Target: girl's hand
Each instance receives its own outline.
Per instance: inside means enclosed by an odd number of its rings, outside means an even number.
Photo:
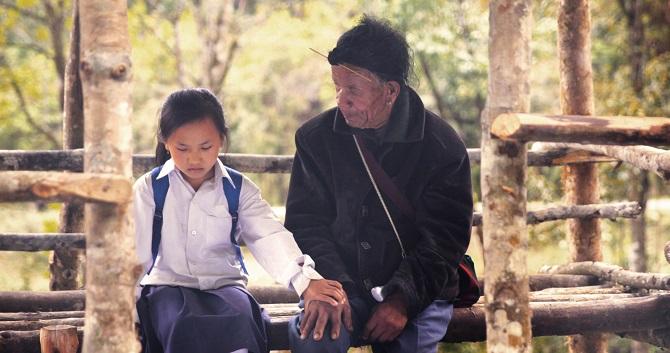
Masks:
[[[339,282],[331,280],[322,279],[320,280],[311,280],[308,286],[303,293],[303,297],[305,306],[306,308],[310,302],[315,300],[329,303],[330,305],[337,306],[346,302],[347,295]]]

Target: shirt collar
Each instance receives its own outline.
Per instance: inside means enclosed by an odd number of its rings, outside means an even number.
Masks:
[[[381,127],[378,134],[380,142],[389,142],[393,143],[402,142],[414,142],[422,140],[424,135],[425,117],[425,109],[423,103],[420,98],[412,88],[406,86],[401,88],[400,93],[393,107],[388,123]],[[333,130],[338,133],[348,134],[352,134],[359,131],[366,135],[371,135],[360,129],[351,128],[345,121],[337,108],[333,126]]]
[[[217,159],[217,163],[214,166],[214,170],[215,174],[214,176],[215,181],[220,180],[224,178],[228,179],[230,183],[234,186],[233,180],[225,168],[223,164],[220,159]],[[161,171],[157,177],[159,179],[163,177],[176,170],[176,168],[173,160],[169,158],[164,164]]]

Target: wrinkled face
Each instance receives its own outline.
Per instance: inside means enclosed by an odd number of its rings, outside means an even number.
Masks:
[[[223,143],[223,140],[211,118],[203,118],[203,119],[183,125],[178,128],[169,136],[165,142],[166,147],[170,154],[177,168],[193,188],[197,190],[205,180],[214,176],[214,166],[217,160],[219,151]]]
[[[377,128],[382,126],[388,121],[393,104],[397,96],[399,85],[394,81],[384,82],[368,70],[350,65],[346,67],[339,65],[331,66],[332,79],[335,85],[337,105],[345,120],[348,125],[355,128]]]

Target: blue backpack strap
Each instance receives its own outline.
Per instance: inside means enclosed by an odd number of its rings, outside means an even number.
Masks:
[[[235,237],[235,232],[237,227],[238,215],[239,201],[243,178],[241,173],[227,166],[225,167],[233,182],[232,183],[227,178],[223,178],[222,182],[225,196],[227,200],[229,212],[231,216],[232,220],[230,239],[235,249],[236,255],[244,273],[248,275],[248,272],[244,263],[240,246],[239,246]]]
[[[165,176],[160,179],[157,178],[163,166],[158,166],[151,171],[151,178],[155,208],[153,220],[152,235],[152,243],[151,247],[152,257],[152,262],[151,266],[147,272],[149,275],[154,265],[157,257],[162,234],[163,216],[163,209],[169,185],[169,177]]]

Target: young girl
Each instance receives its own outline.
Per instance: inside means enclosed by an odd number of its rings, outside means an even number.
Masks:
[[[161,108],[156,156],[159,167],[138,179],[134,187],[134,206],[138,257],[144,268],[144,275],[140,282],[141,293],[137,306],[144,352],[188,353],[207,352],[267,352],[266,315],[246,289],[247,277],[236,242],[241,238],[267,272],[279,282],[294,289],[305,301],[320,300],[336,305],[346,298],[339,282],[324,280],[314,269],[314,263],[310,257],[301,253],[292,236],[274,216],[268,204],[262,199],[258,188],[247,178],[224,166],[217,157],[221,147],[229,141],[221,103],[207,89],[185,89],[171,94]],[[226,195],[236,195],[223,189],[236,190],[239,195],[237,215]],[[231,232],[233,224],[237,224],[238,232]],[[237,175],[238,185],[233,182]]]

